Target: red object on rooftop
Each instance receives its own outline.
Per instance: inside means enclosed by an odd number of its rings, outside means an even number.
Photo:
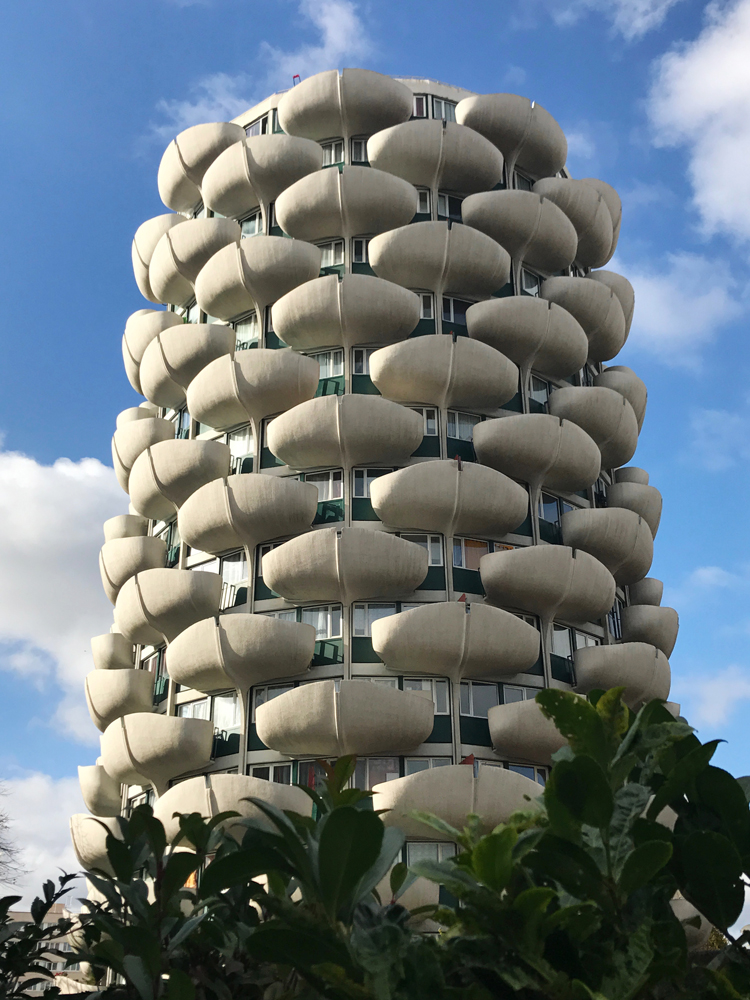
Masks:
[[[301,81],[301,78],[299,74],[294,74],[293,77],[293,86],[294,86]]]

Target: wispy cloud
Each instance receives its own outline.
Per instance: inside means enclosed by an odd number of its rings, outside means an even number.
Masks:
[[[713,727],[727,723],[738,711],[747,712],[747,707],[745,703],[750,700],[750,669],[736,664],[731,664],[721,669],[704,675],[692,676],[679,675],[673,679],[671,698],[680,702],[682,712],[691,724],[697,727],[708,725]]]
[[[639,39],[649,32],[661,26],[671,8],[683,0],[569,0],[563,4],[557,2],[550,4],[550,13],[555,23],[561,26],[571,25],[577,22],[588,13],[599,13],[610,21],[613,31],[619,34],[627,41],[631,42]]]
[[[738,465],[745,465],[750,459],[750,405],[744,411],[736,412],[719,409],[701,409],[694,412],[690,421],[691,437],[690,454],[704,469],[714,472],[722,472]]]

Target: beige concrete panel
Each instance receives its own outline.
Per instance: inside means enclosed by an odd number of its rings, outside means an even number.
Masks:
[[[126,514],[113,517],[104,522],[103,527],[105,542],[109,542],[118,539],[133,538],[147,535],[149,526],[148,519],[136,514]]]
[[[149,417],[145,410],[143,419],[130,422],[118,427],[113,436],[111,446],[114,469],[119,483],[127,493],[129,486],[130,473],[137,458],[150,447],[159,443],[174,440],[175,426],[171,421],[155,417]]]
[[[121,590],[115,608],[115,622],[122,633],[133,642],[156,645],[165,640],[169,642],[196,621],[218,614],[222,583],[221,576],[216,573],[163,568],[144,571],[128,580]]]
[[[601,452],[601,462],[604,469],[617,468],[630,460],[635,452],[638,442],[638,428],[637,419],[631,405],[620,393],[608,388],[580,386],[556,389],[550,394],[549,403],[550,414],[576,423],[595,441]]]
[[[125,370],[129,381],[136,392],[141,393],[139,374],[140,362],[147,346],[161,331],[171,327],[183,324],[183,318],[176,313],[165,310],[152,310],[144,309],[132,314],[127,321],[122,341],[122,351]]]
[[[120,718],[107,727],[101,738],[102,762],[108,773],[115,779],[127,784],[127,777],[134,772],[144,776],[152,784],[158,796],[166,791],[170,780],[182,774],[208,766],[213,742],[213,721],[146,713],[137,713]]]
[[[154,404],[165,407],[179,408],[185,402],[185,391],[194,377],[214,359],[234,353],[236,338],[235,331],[230,327],[219,324],[185,324],[179,328],[173,328],[157,335],[147,347],[141,362],[139,374],[143,393]]]
[[[456,109],[457,121],[472,128],[491,141],[503,154],[510,170],[515,166],[529,171],[533,176],[540,177],[552,176],[562,169],[567,157],[567,143],[563,131],[553,117],[537,103],[519,95],[501,93],[468,97],[459,102]]]
[[[632,285],[624,276],[608,270],[596,270],[587,275],[588,279],[600,282],[611,289],[618,298],[622,307],[626,326],[626,338],[629,333],[633,317],[635,302],[635,294]]]
[[[468,226],[454,224],[449,229],[448,222],[423,222],[412,224],[374,237],[369,244],[370,263],[377,276],[412,289],[428,289],[440,294],[456,294],[478,299],[486,298],[506,284],[510,275],[510,258],[507,252],[491,238]]]
[[[582,182],[590,185],[601,195],[610,213],[612,219],[613,229],[613,239],[609,254],[608,260],[612,257],[616,249],[619,237],[622,217],[622,203],[620,198],[615,189],[607,183],[598,179],[592,178],[583,178]]]
[[[162,236],[154,251],[149,268],[149,281],[158,301],[181,306],[192,300],[196,294],[195,285],[199,273],[206,263],[223,248],[239,244],[241,234],[239,225],[231,219],[204,218],[187,220],[184,224],[169,231]]]
[[[216,441],[172,440],[159,442],[140,454],[133,465],[129,479],[129,489],[133,506],[142,515],[156,520],[169,519],[193,492],[206,483],[228,474],[230,459],[229,446]]]
[[[461,464],[454,460],[436,460],[421,463],[379,477],[371,484],[371,499],[374,510],[385,524],[399,530],[413,529],[439,532],[447,537],[455,534],[498,539],[519,526],[528,514],[529,502],[527,491],[513,480],[490,468],[474,463]]]
[[[97,669],[129,669],[133,667],[133,643],[117,631],[90,638],[93,663]]]
[[[531,267],[548,275],[568,267],[576,257],[578,238],[575,227],[568,217],[552,200],[534,192],[515,190],[490,190],[465,198],[462,204],[462,218],[464,223],[477,229],[494,239],[506,249],[514,260],[527,263]]]
[[[186,221],[185,216],[169,213],[148,220],[139,226],[134,236],[131,249],[133,269],[136,283],[142,295],[150,301],[156,302],[160,301],[154,294],[149,282],[149,266],[153,252],[162,235],[173,227]]]
[[[613,508],[623,508],[633,511],[642,517],[648,524],[654,538],[659,526],[662,509],[662,497],[660,492],[653,486],[625,482],[617,483],[607,488],[607,506]]]
[[[148,536],[119,538],[106,542],[100,551],[99,566],[103,589],[110,602],[114,604],[120,589],[127,579],[144,570],[164,566],[166,555],[166,542],[160,538]]]
[[[263,557],[263,577],[266,585],[291,602],[318,601],[340,601],[345,604],[358,600],[395,597],[413,592],[423,581],[427,573],[427,552],[420,546],[383,531],[359,528],[334,528],[316,530],[297,537],[272,550]]]
[[[515,810],[529,808],[530,802],[541,796],[542,788],[537,783],[521,775],[503,768],[488,767],[480,768],[478,776],[474,778],[473,767],[459,764],[433,768],[374,786],[373,806],[375,810],[387,810],[382,817],[386,826],[395,826],[402,830],[409,839],[447,841],[451,838],[412,818],[411,811],[425,811],[433,813],[459,830],[465,826],[468,814],[472,813],[480,815],[482,832],[488,833],[498,824],[506,822]]]
[[[586,551],[555,545],[527,547],[488,554],[480,560],[480,574],[488,600],[492,603],[536,614],[547,620],[554,618],[575,622],[595,621],[604,616],[612,607],[615,595],[615,581],[608,568]]]
[[[218,156],[205,173],[201,187],[205,204],[211,209],[227,217],[240,219],[262,204],[264,209],[285,189],[307,174],[322,169],[323,151],[319,144],[310,140],[283,134],[267,134],[248,138],[231,146]]]
[[[629,586],[628,591],[631,605],[660,606],[663,593],[663,582],[655,578],[645,578]]]
[[[466,318],[469,337],[489,345],[502,353],[525,371],[533,369],[543,375],[564,378],[580,370],[586,362],[589,346],[585,332],[575,318],[566,310],[552,302],[529,296],[511,296],[500,298],[493,298],[474,304],[467,309]]]
[[[682,924],[686,939],[688,951],[701,951],[705,949],[713,927],[694,906],[681,896],[678,895],[670,901],[670,905],[676,917]],[[700,922],[698,928],[692,923],[697,917]]]
[[[130,423],[140,420],[153,418],[158,415],[158,408],[153,406],[150,402],[145,401],[137,406],[127,408],[119,413],[116,418],[116,429],[118,430]]]
[[[88,766],[78,766],[78,775],[82,796],[87,809],[94,815],[112,817],[120,815],[121,805],[121,785],[110,777],[101,765],[96,764]]]
[[[541,297],[557,304],[568,310],[582,326],[589,340],[589,355],[592,360],[598,362],[611,360],[621,350],[626,338],[625,318],[619,299],[609,287],[599,282],[577,277],[551,277],[542,282]]]
[[[649,485],[649,473],[639,467],[630,467],[617,469],[615,472],[615,483],[636,483],[642,485]]]
[[[633,511],[620,508],[596,509],[591,508],[570,511],[562,515],[561,524],[564,544],[588,552],[607,567],[619,585],[627,585],[645,578],[653,559],[653,537],[646,521]]]
[[[267,431],[268,446],[273,454],[287,465],[296,469],[343,465],[347,467],[369,463],[386,464],[403,464],[423,441],[423,418],[414,411],[376,395],[353,394],[324,396],[308,400],[282,414],[269,423]]]
[[[321,254],[318,248],[307,243],[275,236],[257,236],[243,241],[237,246],[231,245],[218,252],[205,266],[196,280],[195,291],[197,302],[205,313],[228,321],[254,308],[261,318],[266,307],[297,286],[319,275]]]
[[[574,652],[574,664],[577,690],[586,693],[594,689],[607,689],[617,686],[625,686],[624,699],[630,707],[637,708],[653,699],[666,699],[669,694],[671,676],[669,663],[662,651],[651,645],[643,642],[629,642],[582,648]]]
[[[419,298],[416,294],[391,282],[370,275],[346,274],[340,281],[335,274],[317,278],[293,289],[275,303],[272,308],[273,327],[278,337],[294,349],[302,351],[320,347],[341,346],[347,349],[358,344],[384,344],[405,339],[416,327],[420,316]]]
[[[108,671],[94,670],[86,676],[84,686],[88,711],[94,725],[102,732],[116,719],[135,712],[150,712],[152,707],[154,676],[150,671],[133,669]]]
[[[324,71],[307,78],[284,94],[277,105],[278,121],[285,133],[317,140],[340,136],[368,135],[409,119],[412,111],[412,93],[409,88],[391,77],[363,69],[344,69],[340,77],[337,70]]]
[[[342,680],[337,693],[334,680],[326,680],[298,687],[275,698],[256,709],[256,728],[259,739],[272,749],[289,756],[337,757],[347,754],[364,756],[382,753],[391,754],[413,751],[428,738],[433,728],[434,712],[432,697],[357,680]]]
[[[538,630],[514,615],[486,604],[450,602],[428,604],[376,621],[372,624],[372,640],[374,649],[389,669],[399,673],[423,673],[449,677],[455,683],[466,677],[513,676],[528,669],[538,660],[540,639]]]
[[[599,449],[591,437],[576,423],[547,414],[523,414],[484,421],[475,426],[473,434],[474,447],[480,462],[508,476],[528,483],[533,487],[545,486],[549,488],[566,492],[574,492],[586,488],[596,481],[601,469],[601,457]]]
[[[166,206],[177,212],[190,212],[201,200],[200,188],[205,172],[218,155],[228,147],[245,138],[244,129],[234,123],[217,122],[196,125],[180,132],[165,150],[158,169],[157,182],[160,197]]]
[[[154,815],[164,826],[168,843],[172,842],[179,833],[179,820],[173,815],[197,813],[207,820],[224,812],[237,812],[242,817],[252,819],[270,830],[275,829],[262,811],[247,799],[251,797],[260,799],[282,810],[289,810],[307,816],[312,814],[312,800],[299,787],[280,784],[241,774],[207,774],[185,780],[172,787],[162,795],[154,806]],[[229,820],[220,825],[240,841],[246,829]]]
[[[594,378],[594,386],[600,386],[612,389],[620,393],[632,406],[636,416],[639,434],[642,427],[645,416],[648,395],[645,383],[628,366],[610,366]]]
[[[601,267],[610,259],[613,242],[613,227],[611,214],[601,194],[586,182],[562,177],[548,177],[534,183],[533,191],[555,203],[568,217],[574,226],[578,236],[578,243],[575,258],[584,267]]]
[[[275,203],[276,217],[284,232],[297,239],[310,241],[330,237],[343,237],[347,239],[355,235],[380,233],[408,224],[415,215],[418,205],[416,190],[411,184],[389,173],[365,166],[347,166],[342,169],[329,169],[316,172],[303,177],[280,194]]]
[[[488,717],[490,735],[494,752],[504,759],[530,761],[539,764],[551,765],[551,756],[566,745],[566,741],[553,722],[544,715],[535,699],[495,706],[489,710]]]
[[[82,868],[87,871],[98,870],[114,876],[106,851],[106,840],[108,833],[122,840],[117,817],[94,817],[87,814],[75,814],[70,817],[70,829],[72,845],[78,861]]]
[[[309,530],[317,512],[318,492],[315,486],[292,479],[272,476],[241,474],[210,482],[195,492],[181,508],[178,518],[180,536],[193,548],[217,554],[240,545],[253,550],[259,543],[283,536],[295,535]]]
[[[189,412],[198,420],[218,429],[224,429],[250,420],[255,422],[254,434],[257,443],[260,436],[260,421],[270,414],[286,410],[312,398],[317,390],[320,372],[318,362],[289,350],[253,349],[239,352],[232,358],[225,356],[211,363],[197,375],[188,388],[187,396]]]
[[[421,402],[443,407],[468,407],[475,411],[484,409],[495,410],[512,398],[518,390],[518,370],[515,364],[493,347],[478,340],[442,335],[417,337],[379,349],[370,357],[370,373],[372,380],[383,396],[397,402]]]
[[[676,643],[679,626],[679,616],[674,608],[638,604],[622,608],[622,636],[624,642],[638,642],[647,643],[660,649],[666,657],[670,656]]]
[[[503,158],[497,148],[485,138],[471,129],[453,122],[445,122],[434,119],[415,119],[378,132],[368,140],[368,158],[371,166],[398,176],[415,185],[435,189],[439,188],[468,194],[493,188],[503,177]]]
[[[311,624],[279,620],[256,614],[231,614],[201,620],[190,626],[170,643],[166,656],[167,670],[174,681],[206,693],[232,687],[245,692],[252,686],[305,673],[314,657],[315,629]]]

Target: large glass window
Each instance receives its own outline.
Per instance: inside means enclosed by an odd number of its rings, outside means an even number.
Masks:
[[[435,714],[450,714],[448,681],[444,679],[418,677],[416,678],[403,678],[403,690],[422,693],[429,697],[433,700]]]
[[[518,685],[503,684],[503,702],[507,704],[528,700],[534,700],[540,688],[525,687]]]
[[[269,132],[269,115],[267,114],[245,127],[245,132],[248,137],[266,134]]]
[[[237,692],[236,691],[213,696],[212,717],[216,729],[223,733],[227,733],[238,730],[241,724],[241,708]]]
[[[440,192],[437,197],[438,211],[438,217],[457,222],[462,222],[462,199],[458,197]]]
[[[559,525],[561,524],[562,515],[567,512],[575,509],[570,503],[552,495],[544,492],[540,495],[538,512],[540,519]]]
[[[407,852],[407,865],[410,866],[422,861],[443,862],[456,855],[456,845],[451,843],[423,842],[410,842],[406,844]]]
[[[369,263],[369,248],[370,238],[359,238],[352,239],[352,262],[363,264]]]
[[[337,469],[314,473],[309,473],[305,475],[305,482],[314,484],[318,491],[318,502],[324,502],[335,499],[339,499],[343,497],[343,470]]]
[[[351,159],[352,163],[368,163],[367,146],[367,140],[364,138],[355,138],[351,140]]]
[[[200,307],[194,302],[187,307],[184,314],[184,318],[187,323],[200,323]]]
[[[542,280],[540,276],[524,268],[521,271],[521,288],[523,293],[535,297],[539,297],[540,293],[541,285]]]
[[[518,171],[515,171],[515,187],[517,190],[532,191],[534,182],[528,177]]]
[[[456,122],[456,103],[442,99],[434,98],[432,99],[433,109],[433,118],[440,119],[452,122]]]
[[[226,436],[226,442],[230,449],[231,458],[230,463],[231,473],[236,474],[252,471],[252,464],[244,468],[245,460],[254,456],[254,444],[251,426],[247,426],[228,432]]]
[[[282,610],[261,612],[264,616],[278,620],[296,622],[297,620],[297,613],[296,609],[291,609],[289,610]]]
[[[178,717],[185,718],[201,719],[206,720],[210,718],[210,703],[208,697],[200,700],[183,703],[177,706],[176,713]]]
[[[482,421],[479,416],[463,412],[449,410],[447,413],[447,428],[446,432],[448,437],[465,441],[471,441],[473,436],[473,428]]]
[[[352,613],[353,625],[353,636],[370,636],[373,622],[396,614],[397,609],[395,604],[363,604],[354,604]]]
[[[252,765],[248,768],[248,772],[251,776],[276,783],[287,784],[291,784],[292,776],[292,767],[291,763],[272,763],[263,765]]]
[[[341,240],[336,240],[317,245],[321,252],[321,269],[334,266],[343,265],[344,261],[344,242]]]
[[[424,436],[438,436],[438,422],[437,409],[429,407],[410,407],[416,412],[423,416],[424,426],[423,432]]]
[[[507,766],[508,770],[518,773],[543,786],[546,784],[547,777],[548,773],[547,768],[534,766],[526,764],[517,764],[509,763]]]
[[[442,296],[442,318],[444,322],[466,326],[466,312],[471,304],[470,302],[446,296]]]
[[[429,534],[409,534],[401,534],[402,538],[415,544],[419,545],[427,551],[428,555],[428,562],[429,566],[443,566],[442,545],[442,536]]]
[[[318,761],[300,761],[297,766],[298,770],[298,774],[297,783],[304,786],[311,788],[317,791],[323,789],[326,778],[326,774],[324,769]]]
[[[487,718],[489,709],[499,705],[499,693],[497,684],[468,681],[462,681],[460,688],[460,709],[461,715],[479,718]]]
[[[550,386],[548,382],[536,376],[532,375],[530,383],[529,393],[529,397],[532,404],[536,404],[537,411],[547,409],[550,392]]]
[[[563,625],[553,624],[552,653],[558,656],[571,659],[576,649],[599,645],[602,640],[592,635]]]
[[[420,214],[431,214],[431,194],[429,189],[425,189],[417,188],[418,202],[417,212]]]
[[[428,97],[425,95],[414,95],[413,102],[413,117],[420,118],[428,117]]]
[[[399,759],[395,758],[372,758],[358,759],[355,766],[354,779],[354,787],[365,790],[371,790],[375,785],[399,778],[400,774]]]
[[[319,363],[320,369],[320,379],[342,376],[344,372],[343,350],[330,350],[308,355],[308,356]]]
[[[434,320],[433,297],[431,293],[419,293],[420,301],[420,319]]]
[[[340,605],[327,605],[322,607],[301,608],[301,622],[314,625],[317,640],[321,640],[342,637],[342,609]]]
[[[344,161],[344,143],[343,139],[334,139],[321,144],[323,151],[323,167],[345,162]]]
[[[370,375],[370,359],[372,355],[378,348],[354,348],[352,354],[352,372],[356,375]]]
[[[191,425],[191,418],[187,410],[184,408],[176,412],[172,418],[175,428],[175,437],[181,440],[185,440],[189,438]]]
[[[261,234],[263,230],[262,221],[262,217],[260,208],[241,221],[241,238],[246,238]]]
[[[484,540],[453,537],[453,566],[459,568],[478,571],[481,558],[485,555],[493,551],[492,543]]]
[[[405,758],[405,774],[408,775],[438,767],[450,766],[452,760],[448,757],[415,757],[415,758]]]
[[[260,327],[258,321],[257,314],[254,312],[235,323],[236,341],[235,351],[239,351],[248,349],[258,344],[260,337]]]
[[[383,475],[390,473],[393,469],[368,468],[366,469],[355,469],[352,474],[353,478],[353,497],[370,498],[370,493],[371,485],[373,481]]]

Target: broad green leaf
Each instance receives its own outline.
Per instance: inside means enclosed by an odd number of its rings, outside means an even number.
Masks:
[[[164,870],[161,885],[162,895],[165,900],[169,900],[178,890],[182,889],[188,879],[200,866],[202,862],[201,857],[190,852],[176,852],[171,854]]]
[[[361,878],[352,895],[352,903],[355,904],[371,893],[381,881],[387,876],[395,859],[401,853],[405,840],[404,833],[395,827],[387,827],[384,831],[380,852],[377,859]]]
[[[430,812],[418,810],[412,810],[407,813],[408,817],[414,819],[428,827],[432,828],[450,837],[451,840],[457,842],[461,836],[461,832],[457,829],[436,815]]]
[[[317,933],[297,927],[289,928],[267,924],[258,928],[246,940],[246,949],[259,960],[265,962],[275,962],[303,970],[309,970],[320,964],[331,963],[351,971],[351,963],[348,951],[343,942],[323,932]]]
[[[710,765],[696,777],[694,787],[698,802],[712,810],[722,821],[722,830],[732,841],[744,860],[750,852],[750,810],[743,789],[730,773],[720,768]]]
[[[535,851],[527,856],[527,862],[540,877],[556,881],[571,895],[580,900],[594,900],[601,903],[605,895],[601,872],[590,854],[581,847],[567,840],[548,834],[540,842]]]
[[[578,695],[556,689],[549,688],[539,692],[535,698],[545,716],[551,719],[576,754],[585,754],[605,765],[610,755],[603,722],[595,707]]]
[[[109,832],[105,841],[107,856],[111,866],[117,878],[122,881],[128,881],[132,878],[133,872],[133,861],[130,850],[124,842],[115,837]]]
[[[671,844],[661,840],[650,840],[635,848],[626,859],[618,883],[619,889],[627,896],[646,884],[667,864],[671,857],[673,849]]]
[[[655,819],[665,806],[672,804],[682,797],[689,786],[708,764],[721,740],[715,740],[698,746],[677,762],[664,783],[657,791],[648,809],[647,818]]]
[[[126,978],[135,987],[141,1000],[154,1000],[155,995],[153,978],[148,974],[143,961],[139,955],[125,955],[122,961],[122,968]]]
[[[330,916],[334,918],[364,875],[378,859],[383,841],[384,827],[382,820],[376,814],[346,806],[334,810],[324,818],[319,840],[318,863],[318,882],[323,902]]]
[[[516,831],[510,826],[498,832],[484,837],[474,846],[471,857],[473,869],[478,879],[485,885],[499,893],[507,886],[512,872],[513,864],[512,851],[517,839]]]
[[[747,801],[750,803],[750,776],[743,776],[735,779],[742,789],[745,795]]]
[[[614,687],[603,693],[597,701],[595,706],[597,713],[603,721],[607,732],[613,743],[619,744],[621,738],[628,729],[629,717],[629,710],[622,700],[622,696],[625,691],[625,687]]]
[[[172,969],[169,973],[168,985],[166,994],[167,1000],[194,1000],[195,996],[195,986],[191,978],[184,971]]]
[[[232,886],[244,883],[257,876],[273,870],[294,874],[287,860],[279,852],[269,848],[256,848],[249,850],[242,849],[222,857],[209,864],[204,871],[200,880],[199,893],[202,898],[214,895]]]
[[[560,812],[561,806],[576,823],[581,823],[601,829],[608,826],[613,813],[614,801],[606,774],[595,760],[588,756],[579,756],[571,761],[562,761],[555,766],[545,787],[544,800],[554,828],[568,826]]]
[[[676,849],[685,884],[679,887],[683,894],[710,922],[723,931],[732,926],[741,913],[744,901],[744,888],[742,880],[742,864],[738,853],[731,842],[723,835],[707,831],[697,831],[676,840]]]
[[[395,897],[404,884],[408,874],[408,870],[407,865],[403,862],[398,862],[393,868],[390,874],[389,885],[393,897]]]
[[[477,890],[478,884],[475,879],[454,864],[424,860],[416,862],[409,866],[409,870],[418,876],[442,885],[459,898],[465,896],[467,891]]]

